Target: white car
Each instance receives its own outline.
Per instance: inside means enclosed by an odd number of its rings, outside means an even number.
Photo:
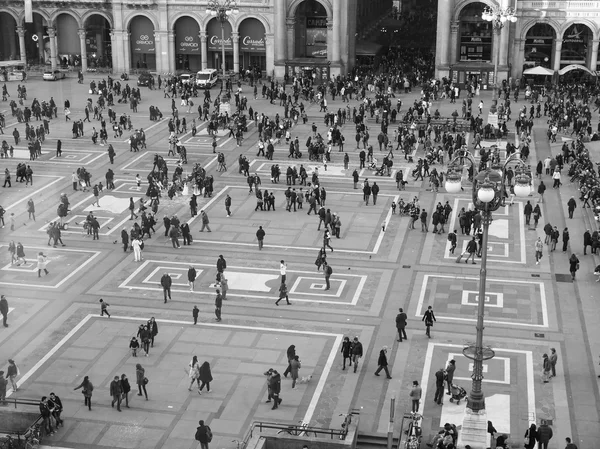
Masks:
[[[65,72],[59,70],[55,70],[53,71],[45,71],[43,74],[43,80],[48,80],[55,81],[59,79],[64,79],[66,76]]]
[[[179,74],[179,78],[184,85],[191,84],[194,82],[194,75],[192,74],[185,73],[180,75]]]

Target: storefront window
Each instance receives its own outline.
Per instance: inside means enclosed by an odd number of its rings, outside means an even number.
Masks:
[[[561,66],[576,64],[587,66],[588,62],[588,42],[592,34],[591,30],[586,26],[582,24],[573,24],[564,32],[561,55]]]
[[[555,38],[555,31],[550,25],[543,23],[539,23],[533,26],[527,33],[525,45],[525,67],[529,68],[530,67],[540,66],[548,68],[552,68],[553,46],[553,42]]]
[[[493,31],[491,23],[483,20],[481,17],[485,5],[481,3],[473,3],[464,8],[460,17],[460,61],[492,61],[492,41]]]
[[[327,26],[328,22],[326,10],[320,2],[313,0],[310,1],[306,0],[297,7],[295,18],[296,22],[295,31],[295,57],[310,58],[327,58]]]

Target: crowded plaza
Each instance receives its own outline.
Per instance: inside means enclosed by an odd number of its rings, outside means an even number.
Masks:
[[[389,41],[386,51],[356,59],[352,66],[306,62],[307,54],[280,70],[268,52],[285,57],[271,33],[262,49],[246,18],[227,22],[231,10],[215,9],[215,18],[224,13],[230,36],[249,34],[234,44],[236,69],[221,73],[220,47],[212,47],[210,20],[199,46],[213,59],[191,53],[172,54],[165,34],[158,59],[141,57],[151,32],[139,43],[121,42],[109,71],[100,41],[94,57],[58,57],[41,72],[29,64],[15,80],[13,67],[0,63],[0,286],[0,448],[197,448],[249,449],[261,445],[311,448],[324,444],[384,448],[390,438],[398,449],[593,448],[598,436],[600,360],[596,282],[600,282],[600,83],[595,71],[557,69],[500,77],[504,64],[493,75],[450,66],[451,51],[419,47],[414,36],[425,25],[441,31],[439,12],[447,6],[427,0],[420,16],[408,5],[385,14],[379,31]],[[295,35],[345,31],[319,23],[317,10],[336,15],[351,30],[345,11],[309,0],[295,12],[307,23]],[[489,22],[516,23],[514,9],[490,9],[476,2]],[[19,33],[15,42],[0,45],[0,51],[19,46]],[[340,53],[338,40],[322,51]],[[507,31],[498,24],[494,43]],[[475,22],[469,15],[459,33]],[[91,29],[105,29],[87,17]],[[84,47],[91,33],[80,33]],[[174,36],[172,42],[196,44]]]

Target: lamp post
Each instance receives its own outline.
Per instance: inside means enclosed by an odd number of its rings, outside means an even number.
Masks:
[[[527,197],[531,191],[531,181],[530,168],[522,161],[520,151],[510,155],[502,165],[489,163],[477,173],[477,166],[472,154],[465,150],[460,150],[449,164],[445,186],[447,193],[456,194],[461,192],[464,164],[466,160],[472,165],[474,172],[472,187],[472,199],[474,207],[481,211],[483,229],[479,286],[479,293],[477,309],[476,340],[474,344],[467,345],[463,350],[465,357],[473,360],[472,387],[468,397],[461,436],[462,445],[467,444],[474,448],[485,447],[487,427],[485,407],[485,397],[482,390],[483,372],[483,362],[494,357],[494,351],[489,347],[483,345],[483,338],[487,271],[487,245],[490,225],[492,221],[492,212],[503,206],[506,194],[506,174],[510,164],[516,163],[514,192],[517,197]]]
[[[220,22],[221,28],[221,60],[222,66],[222,88],[224,87],[226,78],[225,49],[225,40],[224,25],[232,14],[236,14],[240,11],[237,6],[237,0],[208,0],[208,3],[206,13],[216,18]]]
[[[497,107],[499,85],[498,82],[498,68],[500,53],[500,33],[506,22],[516,22],[517,20],[515,9],[511,7],[506,7],[504,8],[498,5],[491,7],[486,7],[483,11],[481,16],[483,20],[491,22],[496,38],[495,48],[494,75],[494,81],[492,105],[490,109],[490,113],[496,113]]]

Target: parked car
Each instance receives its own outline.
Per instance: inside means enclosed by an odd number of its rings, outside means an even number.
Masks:
[[[147,72],[143,72],[138,76],[137,85],[140,86],[149,86],[151,82],[152,79],[153,81],[153,76],[151,73]]]
[[[179,78],[183,85],[184,84],[191,84],[195,82],[195,75],[190,73],[183,73],[179,75]]]
[[[45,71],[43,74],[43,80],[48,80],[55,81],[59,79],[63,79],[66,77],[66,73],[64,71],[56,70],[53,71],[49,70],[50,71]]]

